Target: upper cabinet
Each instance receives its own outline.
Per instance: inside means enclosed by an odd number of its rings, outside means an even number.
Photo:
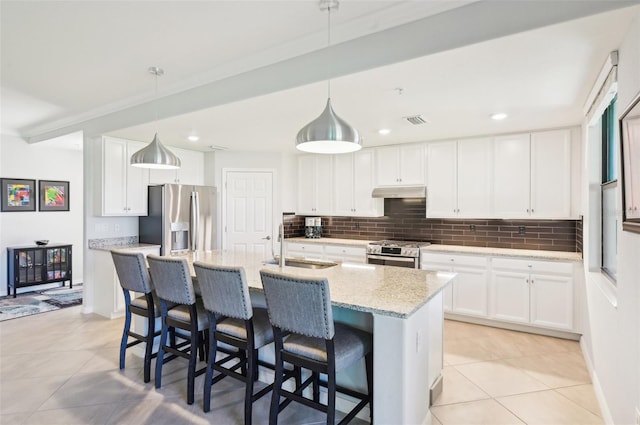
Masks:
[[[493,196],[494,215],[501,218],[521,218],[530,216],[530,133],[495,137],[494,142],[494,155],[493,182],[494,187]]]
[[[171,147],[169,148],[172,152],[180,158],[181,162],[181,167],[176,170],[163,170],[153,169],[149,170],[149,184],[177,184],[204,185],[204,152],[195,151]]]
[[[571,212],[571,135],[569,130],[556,130],[535,133],[531,133],[531,216],[539,218],[568,218]]]
[[[298,209],[297,214],[328,215],[332,214],[333,208],[333,181],[334,177],[333,166],[333,156],[329,155],[303,155],[298,158]]]
[[[380,216],[383,212],[383,199],[372,199],[372,191],[374,187],[375,176],[374,171],[374,161],[375,155],[373,150],[363,150],[350,154],[334,155],[334,194],[333,211],[334,215],[351,216]]]
[[[542,218],[546,219],[569,218],[571,214],[571,139],[570,130],[564,129],[527,134],[496,137],[494,141],[493,193],[494,215],[500,218]]]
[[[425,185],[424,158],[424,146],[421,144],[409,144],[405,145],[399,145],[376,148],[376,186],[400,186],[421,185]]]
[[[130,166],[130,159],[133,154],[147,145],[146,143],[108,137],[103,137],[101,141],[101,150],[98,162],[101,172],[100,188],[96,192],[98,204],[97,210],[104,216],[138,216],[147,214],[147,190],[149,173],[147,169]]]
[[[491,216],[491,184],[492,140],[488,138],[483,138],[427,144],[427,217],[446,217],[485,218]]]

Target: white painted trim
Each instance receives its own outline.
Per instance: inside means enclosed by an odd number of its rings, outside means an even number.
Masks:
[[[580,345],[585,363],[591,378],[593,389],[601,411],[604,422],[608,425],[614,425],[614,422],[610,410],[608,406],[599,380],[594,368],[592,360],[589,355],[589,351],[585,345],[584,338],[580,338]]]
[[[594,103],[601,91],[605,88],[604,85],[613,67],[618,65],[618,51],[611,51],[607,57],[599,74],[594,83],[583,108],[584,117],[589,114],[591,109],[595,106]]]
[[[617,309],[618,302],[617,299],[617,288],[602,272],[598,271],[588,271],[585,273],[587,282],[591,283],[598,288],[613,307]]]
[[[221,189],[220,205],[221,211],[221,226],[220,230],[222,234],[221,239],[221,249],[225,251],[227,243],[227,233],[225,230],[227,224],[226,211],[226,191],[227,177],[228,173],[235,172],[260,173],[271,173],[272,177],[272,213],[271,234],[272,250],[274,250],[274,226],[276,214],[276,200],[280,200],[280,193],[277,172],[277,170],[273,168],[222,168]]]

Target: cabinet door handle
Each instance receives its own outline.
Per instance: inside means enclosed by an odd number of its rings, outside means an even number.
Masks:
[[[531,209],[531,213],[534,213],[535,212],[534,209]]]

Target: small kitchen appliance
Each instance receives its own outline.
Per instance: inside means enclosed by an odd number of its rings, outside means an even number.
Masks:
[[[385,240],[369,243],[367,247],[367,263],[371,264],[403,267],[416,269],[420,267],[420,248],[430,245],[430,242],[401,241]]]
[[[322,232],[321,217],[305,217],[305,238],[321,238]]]

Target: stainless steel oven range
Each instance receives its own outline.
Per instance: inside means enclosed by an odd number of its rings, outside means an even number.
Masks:
[[[401,241],[383,240],[368,244],[367,249],[367,263],[371,264],[403,267],[416,269],[420,267],[420,247],[431,245],[429,242]]]

